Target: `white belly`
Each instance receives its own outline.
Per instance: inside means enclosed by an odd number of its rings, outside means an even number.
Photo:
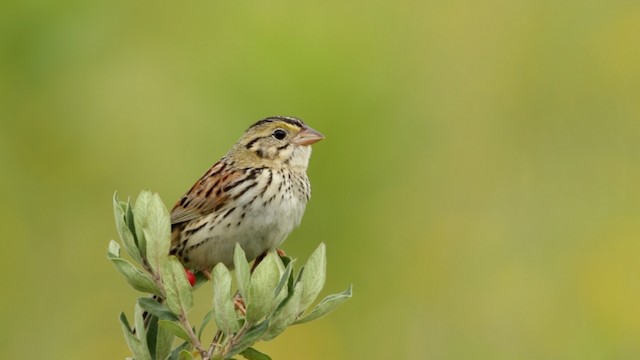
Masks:
[[[260,177],[258,185],[247,191],[233,202],[234,207],[229,206],[222,209],[188,225],[182,233],[201,227],[198,231],[191,234],[186,245],[187,258],[183,260],[187,267],[199,269],[209,269],[219,262],[224,263],[229,268],[233,267],[233,254],[236,242],[241,245],[249,261],[254,259],[263,253],[279,246],[290,233],[299,225],[306,206],[307,196],[303,192],[295,191],[295,186],[274,171],[272,180],[266,190],[267,182],[266,178]],[[279,191],[288,187],[293,190],[289,191]]]

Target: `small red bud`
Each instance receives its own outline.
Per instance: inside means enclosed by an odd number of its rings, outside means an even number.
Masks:
[[[185,272],[188,280],[192,287],[193,286],[194,286],[196,282],[196,277],[194,273],[187,269],[185,269]]]

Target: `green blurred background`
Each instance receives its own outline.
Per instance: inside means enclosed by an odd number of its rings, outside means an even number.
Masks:
[[[315,148],[309,172],[314,192],[302,225],[283,245],[288,254],[304,260],[322,240],[328,245],[329,269],[326,293],[338,292],[353,282],[355,297],[325,319],[293,329],[258,348],[280,359],[640,359],[640,3],[633,1],[483,1],[293,1],[289,0],[165,2],[139,1],[6,1],[0,5],[0,212],[3,234],[1,243],[0,346],[6,359],[121,359],[128,355],[117,318],[120,310],[131,314],[136,295],[106,259],[107,242],[116,237],[110,200],[114,191],[126,197],[146,188],[158,191],[169,206],[258,119],[275,114],[299,116],[328,137]],[[200,289],[194,319],[200,319],[209,304],[209,292]]]

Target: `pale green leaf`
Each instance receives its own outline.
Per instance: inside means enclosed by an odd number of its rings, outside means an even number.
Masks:
[[[168,360],[178,360],[180,354],[183,350],[188,351],[193,348],[189,341],[186,341],[172,350],[171,353],[167,359]]]
[[[246,256],[239,243],[236,243],[234,251],[234,264],[236,277],[239,291],[242,297],[247,303],[250,302],[250,296],[249,292],[251,277],[250,268],[246,258]]]
[[[246,359],[249,360],[271,360],[271,357],[251,347],[250,347],[239,353]]]
[[[161,295],[160,291],[153,280],[149,277],[147,273],[142,271],[124,259],[117,257],[112,257],[111,248],[109,251],[109,259],[120,273],[124,276],[127,282],[136,290],[157,295]]]
[[[260,340],[260,339],[269,327],[269,320],[267,319],[258,324],[254,326],[242,336],[238,342],[231,350],[226,356],[225,358],[229,358],[243,351],[255,343]]]
[[[191,352],[187,350],[182,350],[178,355],[178,360],[193,360],[194,358],[192,352]]]
[[[138,196],[132,210],[134,222],[135,234],[136,239],[138,243],[137,245],[143,257],[146,256],[147,247],[146,243],[146,239],[144,233],[144,229],[148,227],[147,223],[148,217],[149,208],[152,197],[151,191],[146,190],[142,190]]]
[[[108,247],[108,252],[107,254],[109,259],[115,258],[119,258],[120,256],[120,248],[119,244],[115,241],[114,240],[110,240]]]
[[[133,333],[124,313],[121,313],[120,320],[125,340],[129,348],[133,354],[136,360],[151,360],[151,356],[148,349],[145,344],[136,337]]]
[[[271,312],[277,304],[275,302],[275,291],[278,285],[280,278],[280,271],[276,253],[273,251],[268,253],[258,265],[251,276],[249,299],[247,306],[246,317],[247,321],[251,323],[257,322]]]
[[[141,254],[138,248],[133,235],[126,221],[127,212],[127,205],[120,202],[117,198],[117,193],[115,193],[113,199],[114,214],[117,230],[120,238],[126,250],[134,260],[140,264],[143,263]]]
[[[159,273],[160,268],[168,259],[171,243],[171,227],[169,214],[164,204],[158,194],[153,194],[147,204],[145,222],[144,220],[143,230],[146,241],[146,257],[150,267],[155,273]]]
[[[143,314],[144,311],[137,303],[134,308],[134,320],[137,338],[143,343],[145,347],[147,347],[146,336],[146,331],[144,323]]]
[[[346,290],[341,293],[329,295],[322,300],[310,313],[296,321],[292,324],[300,324],[314,320],[319,318],[329,313],[335,309],[339,305],[345,301],[352,297],[352,286],[350,285]]]
[[[228,270],[223,263],[218,263],[213,270],[213,287],[214,291],[213,302],[213,313],[216,324],[221,331],[228,335],[238,331],[239,325],[232,298],[231,291],[231,276]]]
[[[263,340],[270,340],[276,337],[280,334],[291,324],[296,320],[301,311],[300,304],[304,288],[303,283],[298,283],[294,285],[294,290],[291,295],[282,306],[278,308],[270,318],[270,325],[268,329],[262,337]]]
[[[155,350],[155,359],[167,359],[171,353],[173,344],[175,339],[175,335],[172,332],[165,328],[157,325],[157,332]]]
[[[280,280],[275,290],[275,297],[273,309],[272,311],[276,311],[278,307],[282,305],[289,295],[289,287],[287,286],[289,281],[292,277],[293,267],[293,261],[287,263],[285,270],[281,274]]]
[[[156,300],[152,298],[148,297],[138,298],[138,303],[141,307],[152,315],[160,319],[165,320],[177,321],[179,320],[178,316],[169,310],[164,303],[160,303]]]
[[[310,306],[317,297],[324,285],[326,277],[326,247],[324,243],[321,243],[316,250],[312,253],[304,267],[304,269],[300,277],[300,282],[303,284],[304,288],[300,304],[301,310],[303,310]]]
[[[158,323],[159,327],[161,327],[169,331],[176,336],[184,340],[189,341],[190,341],[190,339],[187,333],[182,327],[179,323],[173,321],[167,320],[159,320]]]
[[[170,256],[164,264],[162,268],[162,279],[165,289],[166,304],[169,310],[179,315],[183,311],[187,312],[193,305],[193,295],[191,286],[186,276],[184,268],[178,259],[174,256]]]

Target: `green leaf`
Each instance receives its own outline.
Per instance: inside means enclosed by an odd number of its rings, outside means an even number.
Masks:
[[[120,247],[118,243],[113,240],[110,240],[108,247],[108,251],[107,256],[108,254],[108,259],[115,258],[119,258],[120,256]]]
[[[218,263],[213,270],[213,287],[214,291],[213,302],[213,313],[216,324],[221,331],[228,335],[233,333],[239,330],[239,325],[231,296],[231,276],[229,271],[223,263]]]
[[[165,328],[158,326],[157,336],[156,339],[155,354],[154,358],[163,360],[170,356],[175,336],[172,332]]]
[[[110,248],[108,256],[110,260],[116,268],[125,278],[128,283],[136,290],[157,295],[161,295],[160,291],[153,280],[145,273],[124,259],[115,256],[114,258]]]
[[[152,315],[158,318],[163,320],[178,321],[179,319],[177,315],[172,312],[167,308],[165,304],[161,303],[156,300],[152,298],[147,297],[143,297],[138,299],[138,303],[141,307]]]
[[[137,247],[142,256],[146,251],[146,246],[141,246],[136,237],[136,231],[133,210],[130,198],[128,198],[125,204],[125,221],[130,231],[134,238]]]
[[[251,347],[250,347],[240,352],[240,356],[241,355],[248,360],[271,360],[271,357]]]
[[[278,285],[280,278],[280,271],[276,253],[273,251],[268,253],[258,265],[251,276],[251,280],[249,292],[249,301],[247,305],[246,318],[248,322],[253,323],[257,322],[271,312],[275,306],[274,302],[275,296],[275,291]]]
[[[250,296],[249,292],[251,277],[250,268],[248,263],[244,252],[239,243],[236,243],[234,251],[234,264],[237,282],[239,291],[242,297],[247,303],[250,302]]]
[[[289,288],[288,284],[290,279],[292,278],[293,266],[293,262],[289,262],[284,270],[281,275],[280,280],[275,290],[275,296],[273,310],[271,311],[276,311],[279,307],[283,305],[288,298],[290,294],[289,293]]]
[[[225,357],[227,359],[243,351],[258,341],[268,328],[269,326],[269,320],[267,319],[259,324],[254,326],[242,336],[238,343],[231,350]]]
[[[144,236],[146,240],[146,257],[150,267],[155,273],[159,273],[161,268],[168,258],[171,244],[171,227],[169,214],[164,204],[158,194],[153,194],[146,207],[146,216],[143,227]]]
[[[186,276],[184,268],[178,259],[174,256],[170,256],[161,269],[162,271],[162,279],[164,283],[166,299],[166,304],[169,310],[179,315],[182,311],[187,312],[193,305],[193,295],[191,286]]]
[[[147,247],[146,243],[146,239],[144,233],[144,228],[147,227],[147,217],[149,205],[151,201],[152,197],[151,191],[146,190],[142,190],[138,196],[132,211],[133,215],[134,223],[135,235],[137,242],[137,246],[140,251],[142,256],[146,256]]]
[[[145,347],[147,347],[146,334],[146,330],[144,322],[143,315],[144,310],[137,304],[134,308],[134,317],[136,337],[142,342]]]
[[[163,328],[167,330],[176,336],[182,339],[187,341],[191,341],[187,333],[182,327],[179,323],[168,320],[159,320],[158,323],[159,327]]]
[[[194,359],[193,355],[190,351],[186,350],[182,350],[178,355],[178,360],[192,360]]]
[[[294,289],[290,296],[282,306],[278,308],[274,314],[270,318],[270,325],[268,329],[262,337],[263,340],[270,340],[276,337],[280,334],[291,324],[296,320],[300,312],[300,303],[304,289],[303,283],[296,283]]]
[[[296,321],[292,324],[300,324],[314,320],[319,318],[329,313],[335,309],[339,305],[345,301],[352,297],[352,286],[350,285],[346,290],[340,293],[330,295],[324,298],[310,313]]]
[[[203,319],[203,320],[197,335],[199,340],[200,338],[201,340],[201,335],[213,316],[213,310],[209,310],[211,311],[208,311]]]
[[[316,250],[312,253],[304,267],[304,269],[300,276],[300,282],[303,284],[304,288],[300,304],[300,309],[303,310],[313,303],[322,289],[324,285],[326,277],[326,247],[324,243],[321,243]]]
[[[127,252],[134,260],[140,264],[143,264],[141,253],[136,244],[135,239],[126,221],[126,216],[127,204],[123,207],[121,202],[117,198],[117,193],[114,193],[113,202],[115,222],[116,222],[116,227],[120,238]]]
[[[184,342],[180,345],[172,350],[171,353],[167,359],[168,360],[178,360],[179,356],[180,353],[184,350],[188,351],[192,348],[192,344],[191,346],[190,342],[186,341],[187,342]]]
[[[138,339],[133,333],[124,313],[121,313],[120,320],[125,340],[129,348],[133,354],[136,360],[151,360],[151,356],[148,349],[143,342]]]

